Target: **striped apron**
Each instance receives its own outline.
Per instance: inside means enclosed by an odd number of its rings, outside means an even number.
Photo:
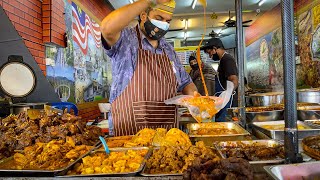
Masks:
[[[113,101],[111,110],[114,127],[114,136],[132,135],[135,134],[140,130],[144,128],[163,128],[170,129],[177,126],[176,110],[176,106],[169,106],[163,103],[166,99],[173,98],[176,94],[178,84],[170,60],[163,49],[163,54],[155,54],[148,50],[143,50],[142,45],[140,31],[137,25],[136,29],[139,45],[136,68],[132,78],[125,90]]]

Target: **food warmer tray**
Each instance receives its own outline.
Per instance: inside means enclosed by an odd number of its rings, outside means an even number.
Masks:
[[[261,132],[265,134],[271,138],[274,139],[280,140],[284,140],[284,130],[269,130],[261,127],[261,126],[266,125],[279,125],[284,124],[284,121],[272,121],[270,122],[254,122],[252,126],[252,128],[256,129]],[[302,139],[309,136],[318,134],[320,133],[320,129],[316,129],[300,121],[297,121],[298,126],[299,125],[303,125],[310,128],[311,129],[299,130],[298,131],[298,139]]]
[[[73,166],[76,162],[80,160],[87,155],[91,153],[90,152],[96,149],[98,147],[94,146],[93,147],[93,148],[88,151],[75,160],[65,167],[61,169],[55,170],[20,170],[4,169],[0,169],[0,176],[5,176],[5,177],[9,176],[18,177],[16,176],[22,177],[26,176],[31,177],[29,176],[40,177],[52,177],[60,175],[58,174],[63,174],[67,172],[67,168],[68,169]],[[13,156],[11,156],[11,157],[3,159],[0,162],[0,164],[5,163],[9,161],[13,161]]]
[[[284,144],[279,141],[275,140],[252,140],[248,141],[231,141],[219,142],[215,144],[215,146],[218,151],[223,158],[227,158],[226,155],[221,151],[226,147],[231,145],[229,145],[227,144],[232,144],[231,146],[234,148],[236,148],[240,145],[238,144],[241,143],[246,145],[250,145],[255,144],[258,146],[262,146],[273,147],[281,145],[283,145]],[[251,161],[248,162],[251,164],[277,164],[285,162],[283,158],[274,158],[276,159],[269,160]]]
[[[187,125],[188,133],[190,139],[193,143],[199,141],[203,141],[207,146],[211,146],[214,141],[226,141],[245,140],[251,140],[251,136],[250,133],[240,126],[239,124],[231,122],[213,122],[209,123],[200,123],[202,124],[196,123],[192,123]],[[225,128],[230,130],[234,130],[238,133],[232,134],[212,135],[198,135],[192,134],[192,132],[201,128],[208,128],[209,125],[213,128]]]
[[[265,166],[264,168],[267,173],[274,179],[276,180],[291,179],[319,179],[320,175],[319,171],[320,163],[320,162],[309,162],[307,163],[291,164],[285,165],[281,165]],[[283,174],[287,175],[286,176],[285,178],[282,174]]]
[[[64,173],[59,174],[60,177],[72,178],[91,177],[105,176],[108,177],[119,177],[134,176],[140,172],[141,172],[145,165],[147,158],[149,155],[151,153],[149,148],[147,147],[135,147],[131,148],[109,148],[110,152],[119,152],[131,150],[148,150],[148,152],[145,156],[145,157],[140,166],[139,169],[133,172],[117,173],[110,174],[104,173],[97,174],[71,175],[67,175],[67,172],[73,168],[75,164],[80,163],[82,162],[82,158],[75,161],[76,162],[71,165],[73,166],[69,166]],[[87,156],[95,153],[102,152],[106,153],[105,152],[104,150],[94,150],[87,154],[85,155]],[[98,149],[100,147],[99,145]]]
[[[141,173],[140,174],[141,176],[148,177],[157,177],[174,176],[181,176],[184,174],[182,173],[169,173],[155,174],[151,174],[146,172],[147,170],[146,165],[145,165]],[[151,149],[150,150],[147,156],[147,161],[153,154],[153,150],[158,150],[161,148],[159,147],[155,147]],[[215,149],[211,147],[207,147],[211,149],[212,149],[213,152],[217,154],[216,155],[220,157],[220,158],[224,158],[225,157],[221,156],[221,153],[220,153]]]
[[[304,123],[314,128],[319,129],[320,129],[320,119],[316,119],[318,120],[305,120]],[[316,122],[318,123],[315,123]]]
[[[233,145],[237,146],[240,142],[244,144],[250,144],[257,143],[257,145],[265,145],[269,147],[273,147],[279,145],[280,145],[284,144],[279,141],[275,140],[253,140],[251,141],[238,141],[220,142],[215,144],[215,146],[223,158],[227,158],[225,154],[222,151],[223,147],[225,147],[229,142],[234,143]],[[269,160],[253,161],[249,161],[254,173],[264,173],[264,166],[272,165],[281,164],[285,161],[283,158],[274,158],[276,159]]]

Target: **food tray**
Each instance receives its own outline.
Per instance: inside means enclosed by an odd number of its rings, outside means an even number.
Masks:
[[[118,173],[108,174],[105,173],[97,174],[73,175],[67,175],[67,172],[73,168],[73,167],[76,163],[80,163],[82,162],[82,158],[78,160],[66,169],[63,174],[58,174],[62,177],[72,178],[79,177],[93,177],[102,176],[115,177],[134,176],[138,173],[141,172],[145,165],[147,158],[151,152],[149,148],[147,147],[135,147],[131,148],[109,148],[110,152],[119,152],[131,150],[148,150],[148,152],[145,157],[138,170],[137,170],[133,172]],[[86,154],[86,156],[96,153],[101,152],[106,152],[103,150],[96,150],[94,151],[89,152],[91,153]]]
[[[266,125],[279,125],[284,124],[284,121],[273,121],[269,122],[254,122],[252,126],[253,128],[258,130],[273,139],[282,140],[284,139],[284,130],[269,130],[261,127],[261,126]],[[298,131],[298,139],[302,139],[305,137],[318,134],[320,133],[320,129],[316,129],[300,121],[297,121],[298,126],[299,125],[303,125],[310,128],[311,129],[299,130]]]
[[[320,129],[320,120],[318,119],[316,120],[305,120],[304,123],[314,128],[319,129]],[[316,122],[319,124],[314,123]]]
[[[140,174],[141,176],[150,177],[157,177],[172,176],[181,176],[184,174],[182,173],[171,173],[155,174],[150,174],[146,172],[146,165],[145,165],[141,173]],[[152,150],[151,148],[147,156],[147,161],[153,154],[153,150],[157,150],[161,148],[159,147],[154,147]],[[223,158],[219,152],[215,149],[211,147],[208,148],[212,149],[219,157],[220,155],[220,158]]]
[[[196,123],[192,123],[187,125],[188,132],[190,139],[192,142],[203,141],[207,146],[211,146],[214,141],[225,141],[246,140],[251,140],[250,133],[240,126],[239,124],[231,122],[212,122],[210,123],[200,123],[202,124]],[[234,130],[238,133],[232,134],[212,135],[198,135],[192,134],[192,130],[193,131],[200,129],[201,128],[215,129],[220,128],[218,129],[224,128],[230,130]]]
[[[305,153],[311,157],[317,160],[320,160],[320,149],[316,149],[312,147],[309,146],[311,145],[315,145],[316,142],[320,142],[320,135],[316,135],[314,136],[310,136],[303,139],[301,145],[302,143],[302,147]]]
[[[88,151],[84,154],[82,155],[74,161],[70,163],[65,167],[61,169],[55,170],[20,170],[4,169],[0,169],[0,176],[12,176],[14,177],[18,176],[23,177],[23,176],[46,177],[51,177],[66,173],[69,168],[73,166],[76,162],[80,160],[87,155],[92,151],[98,147],[94,146],[93,147],[93,148]],[[13,161],[13,156],[11,156],[11,157],[3,159],[0,162],[0,164],[5,163],[9,161]]]
[[[119,136],[117,137],[104,137],[107,143],[111,141],[119,141],[117,142],[124,141],[129,141],[135,136]],[[119,146],[115,147],[111,146],[108,144],[109,148],[120,148],[124,146]]]
[[[277,180],[292,179],[319,179],[320,175],[319,169],[320,165],[320,162],[310,162],[306,163],[292,164],[285,165],[265,166],[264,168],[269,175],[273,178]],[[285,176],[282,175],[284,174]]]
[[[249,141],[228,141],[216,143],[215,146],[218,151],[223,158],[227,158],[225,154],[222,151],[223,149],[227,147],[231,148],[235,148],[239,147],[240,143],[243,144],[247,145],[251,145],[255,144],[257,146],[263,146],[272,147],[282,145],[282,143],[278,141],[274,140],[253,140]],[[269,160],[251,161],[248,162],[251,164],[277,164],[285,162],[283,158],[274,158],[276,159]]]

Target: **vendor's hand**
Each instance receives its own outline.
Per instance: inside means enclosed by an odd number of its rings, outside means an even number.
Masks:
[[[201,95],[199,92],[195,91],[194,92],[194,97],[200,97]]]

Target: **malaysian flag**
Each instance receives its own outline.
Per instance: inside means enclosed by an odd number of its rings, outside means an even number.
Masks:
[[[79,46],[84,55],[87,55],[88,49],[88,35],[91,34],[97,48],[101,48],[101,34],[99,25],[93,20],[73,2],[72,3],[72,14],[73,20],[72,25],[73,39],[75,43]]]

